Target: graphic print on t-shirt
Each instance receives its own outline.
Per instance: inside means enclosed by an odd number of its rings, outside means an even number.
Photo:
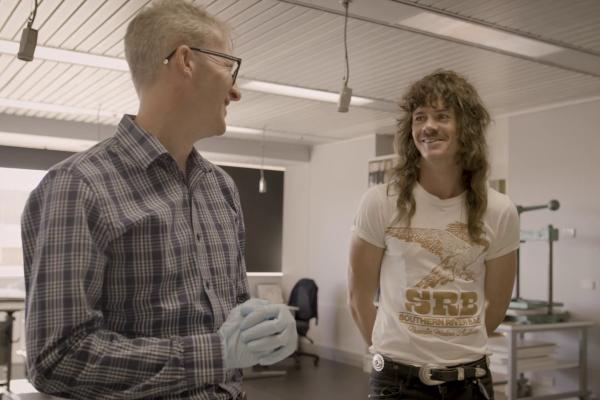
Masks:
[[[469,237],[467,224],[454,222],[447,225],[445,230],[439,229],[399,227],[387,227],[386,234],[405,242],[418,245],[424,250],[439,259],[439,263],[414,282],[408,282],[405,294],[405,310],[399,313],[400,320],[414,333],[431,334],[446,336],[464,336],[474,332],[481,322],[478,310],[478,295],[476,291],[460,291],[444,289],[441,287],[449,282],[460,281],[465,283],[474,281],[476,274],[471,268],[489,246],[489,242],[473,243]]]

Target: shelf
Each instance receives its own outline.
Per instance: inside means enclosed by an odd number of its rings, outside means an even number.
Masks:
[[[565,322],[546,324],[520,324],[502,323],[496,330],[497,332],[504,333],[516,332],[519,333],[531,332],[540,331],[546,331],[570,329],[577,329],[587,327],[591,327],[595,325],[595,323],[591,321],[573,321],[569,322]]]
[[[574,321],[572,322],[544,323],[527,325],[511,323],[504,323],[499,326],[496,331],[506,336],[507,352],[508,359],[506,363],[494,363],[490,365],[491,371],[497,374],[506,375],[507,381],[506,392],[508,400],[541,399],[547,400],[573,397],[574,393],[582,398],[587,397],[588,391],[587,351],[588,329],[596,324],[591,321]],[[517,345],[525,338],[524,334],[548,331],[574,331],[579,333],[579,356],[577,362],[560,360],[555,359],[549,356],[537,365],[535,361],[531,361],[528,366],[524,367],[522,362],[515,360],[511,363],[510,357],[517,354]],[[561,370],[563,369],[577,369],[579,374],[578,391],[574,392],[562,392],[549,395],[535,395],[527,398],[518,396],[523,386],[517,375],[528,372]]]
[[[579,366],[578,362],[560,361],[557,360],[556,362],[550,365],[531,366],[523,368],[519,368],[519,364],[517,361],[517,373],[521,373],[541,371],[559,370],[566,369],[578,368]],[[508,375],[507,374],[508,365],[502,365],[491,363],[490,365],[490,369],[492,372],[504,375]]]

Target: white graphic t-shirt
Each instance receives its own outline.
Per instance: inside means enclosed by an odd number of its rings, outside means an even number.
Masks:
[[[371,352],[382,354],[400,363],[416,365],[430,364],[446,366],[474,361],[486,354],[485,303],[484,293],[485,261],[505,255],[519,247],[519,224],[517,210],[508,197],[488,188],[488,206],[484,216],[485,240],[480,244],[473,243],[468,235],[465,193],[453,198],[443,200],[427,192],[417,183],[413,192],[417,207],[409,229],[404,221],[395,223],[397,194],[389,193],[387,184],[376,186],[368,190],[363,197],[355,221],[353,229],[360,238],[385,250],[381,265],[379,303],[372,338]]]

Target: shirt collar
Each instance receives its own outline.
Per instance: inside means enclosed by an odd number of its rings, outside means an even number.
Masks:
[[[209,161],[204,158],[194,146],[188,160],[192,168],[200,168],[204,173],[211,172],[213,168],[213,164]]]
[[[130,156],[133,159],[145,169],[163,154],[168,153],[166,149],[157,138],[147,132],[135,123],[135,116],[125,114],[118,125],[115,137],[120,143]]]
[[[136,124],[134,115],[125,114],[118,125],[115,137],[137,163],[145,169],[156,160],[165,154],[170,156],[167,150],[159,140],[155,137]],[[199,154],[196,148],[193,148],[189,158],[192,168],[198,167],[204,172],[210,172],[212,169],[212,164]]]

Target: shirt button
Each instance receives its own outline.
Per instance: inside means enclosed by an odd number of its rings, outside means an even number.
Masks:
[[[204,284],[205,291],[206,289],[207,291],[210,290],[211,286],[210,282],[209,281],[205,281]]]
[[[198,233],[197,232],[196,237],[197,241],[200,241],[201,237],[202,236]]]
[[[237,297],[237,303],[240,304],[244,303],[245,302],[249,299],[249,295],[246,293],[242,294],[239,294]]]

